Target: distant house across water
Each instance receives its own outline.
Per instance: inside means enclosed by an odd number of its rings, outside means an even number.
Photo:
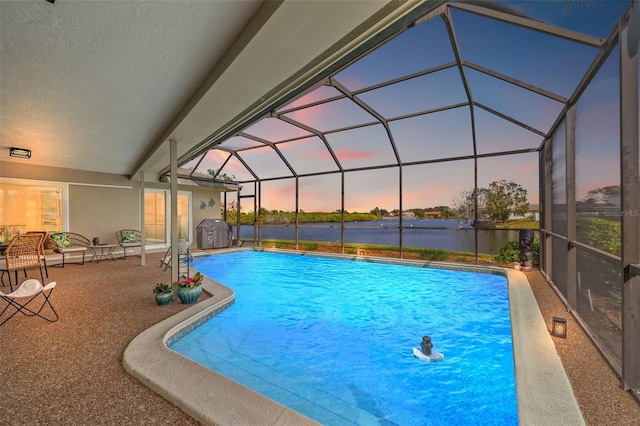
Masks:
[[[411,210],[406,210],[402,212],[402,217],[405,219],[412,219],[419,218],[421,217],[426,219],[441,218],[443,212],[439,211],[423,211],[420,215],[416,215],[415,211]]]
[[[416,217],[414,211],[410,210],[406,210],[402,212],[402,216],[403,218],[412,219]]]
[[[540,219],[539,204],[529,204],[529,208],[526,214],[522,215],[517,213],[512,213],[509,218],[509,220],[520,219],[525,219],[530,218],[534,220],[539,221]]]

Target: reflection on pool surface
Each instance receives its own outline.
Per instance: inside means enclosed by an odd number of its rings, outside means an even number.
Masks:
[[[317,257],[244,251],[195,259],[193,267],[234,290],[237,296],[235,304],[171,345],[172,349],[324,424],[398,424],[402,425],[493,424],[517,424],[516,396],[506,277],[496,275],[342,260]],[[412,352],[426,334],[431,336],[436,350],[445,354],[444,361],[433,364],[416,359]]]

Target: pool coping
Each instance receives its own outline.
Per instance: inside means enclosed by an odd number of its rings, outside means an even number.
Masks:
[[[169,349],[167,345],[234,303],[234,291],[206,277],[202,289],[212,296],[142,332],[130,342],[123,355],[123,364],[126,371],[147,386],[204,424],[219,425],[318,425],[319,423]],[[252,248],[234,248],[216,251],[214,255],[232,252],[253,250],[409,265],[499,274],[507,277],[510,306],[519,424],[524,425],[555,424],[585,425],[584,421],[570,384],[525,274],[511,269],[460,264],[307,252]],[[209,256],[211,253],[194,254]]]

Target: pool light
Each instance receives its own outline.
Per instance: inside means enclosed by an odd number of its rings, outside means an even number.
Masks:
[[[557,337],[566,338],[567,336],[567,324],[566,319],[559,317],[553,317],[552,322],[552,329],[551,333],[552,335]]]

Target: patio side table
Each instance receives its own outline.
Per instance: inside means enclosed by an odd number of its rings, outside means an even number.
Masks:
[[[92,254],[92,258],[91,261],[96,260],[96,263],[99,263],[100,260],[116,260],[113,256],[114,249],[118,246],[115,244],[98,244],[96,245],[90,245],[89,248]]]

